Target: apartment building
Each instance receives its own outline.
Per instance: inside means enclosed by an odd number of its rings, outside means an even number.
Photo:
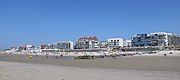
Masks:
[[[73,49],[73,42],[71,41],[62,41],[64,42],[59,42],[51,44],[48,44],[48,49]]]
[[[134,36],[132,42],[132,46],[138,47],[139,45],[139,47],[144,46],[167,46],[180,45],[180,37],[179,35],[171,34],[173,33],[159,32],[154,32],[156,33],[142,34],[138,34]]]
[[[99,48],[99,44],[98,46],[99,42],[99,41],[97,37],[95,35],[94,37],[90,36],[91,37],[87,37],[79,38],[77,42],[76,43],[75,48],[78,49],[92,49]]]

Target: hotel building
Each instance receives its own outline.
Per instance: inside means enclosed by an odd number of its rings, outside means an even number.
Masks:
[[[91,37],[87,37],[79,38],[77,42],[76,43],[75,48],[78,49],[92,49],[99,48],[99,44],[98,46],[99,42],[99,41],[97,37],[95,36],[93,37],[89,36]]]
[[[138,34],[134,36],[132,42],[132,46],[136,47],[149,46],[170,46],[179,45],[180,43],[180,37],[179,35],[171,34],[173,33],[159,32],[154,32],[156,33],[144,34]]]
[[[131,40],[128,40],[120,38],[110,38],[112,39],[108,39],[108,48],[112,48],[123,47],[131,46]]]
[[[73,42],[71,41],[65,41],[56,43],[50,44],[48,44],[48,49],[73,49]]]

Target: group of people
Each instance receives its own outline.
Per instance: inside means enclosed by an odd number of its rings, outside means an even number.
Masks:
[[[59,55],[61,56],[55,56],[56,59],[59,59],[59,57],[63,58],[63,54]],[[47,53],[45,54],[47,59],[49,58],[49,54]],[[36,54],[35,57],[38,58],[38,54]],[[33,58],[33,56],[29,56],[29,58]]]
[[[49,58],[49,54],[46,53],[47,60]],[[63,54],[61,54],[60,57],[62,58],[63,58]],[[59,56],[54,57],[57,59],[59,58]]]
[[[164,56],[167,56],[167,54],[164,54]],[[171,54],[172,54],[172,52],[168,53]]]

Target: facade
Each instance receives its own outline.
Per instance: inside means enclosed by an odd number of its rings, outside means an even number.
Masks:
[[[167,36],[169,37],[168,40],[169,46],[180,46],[180,35],[172,34],[174,35]]]
[[[11,47],[11,50],[21,51],[24,50],[30,51],[28,50],[34,50],[35,48],[35,46],[31,45],[24,45],[26,46],[15,47]]]
[[[71,41],[63,41],[65,42],[61,42],[50,44],[48,44],[48,49],[73,49],[73,42]]]
[[[57,44],[58,43],[53,43],[52,45],[52,49],[58,49]]]
[[[127,47],[131,47],[132,43],[131,45],[132,41],[133,40],[130,40],[124,39],[124,45],[122,46]]]
[[[138,47],[139,45],[139,47],[144,46],[168,46],[179,45],[180,43],[180,37],[177,35],[171,33],[161,32],[155,32],[157,33],[143,34],[138,34],[134,36],[132,42],[132,46]]]
[[[48,44],[48,49],[53,49],[53,44]]]
[[[41,48],[39,49],[48,49],[48,45],[44,45],[46,44],[38,46]]]
[[[69,41],[66,42],[66,41],[62,42],[57,43],[57,49],[73,49],[73,42]]]
[[[19,50],[21,51],[22,50],[27,50],[26,46],[22,46],[15,48]]]
[[[48,44],[48,49],[57,49],[57,43],[51,43],[53,44]]]
[[[99,43],[99,47],[102,48],[107,48],[108,46],[108,42],[106,41],[100,41]]]
[[[87,37],[79,38],[77,42],[76,43],[75,48],[78,49],[92,49],[99,48],[99,44],[98,46],[99,42],[99,41],[97,37],[95,36],[93,37],[89,36],[91,37]]]
[[[120,38],[110,38],[112,39],[108,39],[108,48],[114,48],[119,47],[123,47],[124,41],[124,39]]]
[[[25,47],[27,51],[34,50],[35,48],[35,46],[31,45],[26,45]]]

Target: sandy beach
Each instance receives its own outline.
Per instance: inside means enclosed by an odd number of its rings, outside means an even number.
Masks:
[[[27,57],[30,55],[17,55],[1,54],[0,61],[0,80],[52,80],[179,80],[180,78],[180,57],[170,56],[143,56],[124,57],[120,57],[116,59],[111,58],[105,59],[84,60],[64,59],[50,59],[42,58],[44,59],[37,58],[33,58],[31,59]]]

